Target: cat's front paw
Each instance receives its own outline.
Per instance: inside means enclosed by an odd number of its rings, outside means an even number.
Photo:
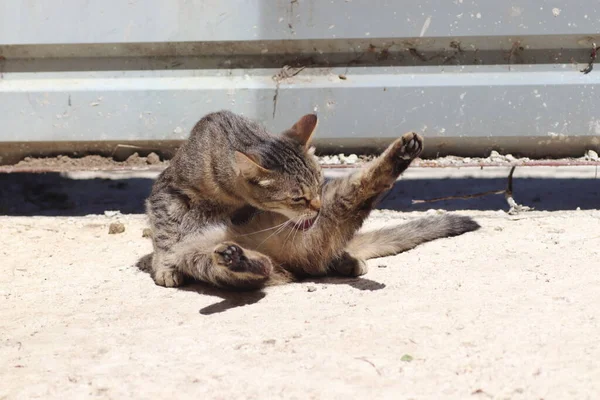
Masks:
[[[415,132],[410,132],[405,134],[395,142],[395,155],[400,158],[404,160],[412,160],[419,156],[423,149],[423,138]]]
[[[259,255],[252,252],[248,252],[236,244],[228,242],[225,242],[220,244],[214,249],[213,256],[215,263],[224,267],[235,273],[247,273],[264,277],[268,277],[273,269],[271,261],[265,256]]]

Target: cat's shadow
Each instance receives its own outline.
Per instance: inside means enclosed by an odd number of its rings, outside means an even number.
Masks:
[[[202,282],[192,282],[177,289],[182,291],[193,292],[203,295],[219,297],[223,300],[198,310],[201,315],[210,315],[223,312],[231,309],[257,303],[266,296],[266,292],[262,290],[240,291],[220,289]],[[359,290],[374,291],[383,289],[387,285],[361,277],[352,278],[339,276],[326,276],[328,277],[306,279],[299,281],[327,285],[348,285]],[[147,272],[151,257],[151,253],[140,258],[135,265],[141,270]],[[305,286],[297,285],[298,290],[302,291],[306,291]]]
[[[314,278],[302,280],[301,282],[311,282],[316,284],[333,285],[347,285],[359,290],[366,291],[375,291],[383,289],[387,286],[386,285],[366,278],[360,277],[332,276],[328,276],[321,278]]]
[[[239,291],[220,289],[201,282],[193,282],[177,289],[184,291],[192,291],[202,295],[221,297],[222,301],[210,305],[199,310],[199,313],[203,315],[209,315],[223,312],[233,308],[249,305],[257,303],[265,297],[267,293],[262,290]],[[386,287],[386,285],[378,282],[363,278],[354,278],[331,276],[332,277],[316,278],[302,280],[298,283],[307,282],[318,284],[330,285],[332,284],[339,285],[348,285],[356,289],[371,291],[380,290]],[[297,285],[298,290],[305,292],[306,288],[303,286]]]
[[[243,291],[231,291],[217,288],[201,282],[193,282],[179,288],[177,290],[195,292],[202,295],[206,295],[215,297],[219,297],[223,300],[205,307],[199,310],[199,313],[203,315],[210,315],[223,312],[235,308],[257,303],[267,295],[263,290]]]

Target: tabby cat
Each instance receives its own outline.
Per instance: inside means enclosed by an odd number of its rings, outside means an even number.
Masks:
[[[422,151],[423,139],[415,133],[407,133],[390,145],[385,152],[358,172],[326,182],[309,142],[317,124],[317,116],[306,115],[279,136],[270,135],[260,124],[228,111],[207,114],[195,125],[189,138],[178,151],[168,167],[158,178],[146,203],[147,212],[153,233],[154,252],[149,270],[156,284],[169,287],[181,286],[188,277],[222,287],[249,289],[288,282],[298,278],[331,274],[358,276],[367,273],[366,259],[400,253],[430,240],[457,235],[478,229],[479,225],[470,218],[451,214],[420,219],[401,225],[368,232],[357,232],[382,194],[392,187],[398,177]]]

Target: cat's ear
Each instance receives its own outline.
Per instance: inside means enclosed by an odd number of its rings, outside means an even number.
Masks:
[[[308,150],[311,138],[316,129],[318,122],[317,116],[314,114],[307,114],[301,118],[293,125],[291,129],[288,130],[283,134],[297,142]]]
[[[236,151],[234,155],[235,157],[235,168],[237,173],[247,178],[258,177],[256,176],[264,175],[269,173],[269,171],[258,164],[258,159],[251,155],[247,155],[240,152]]]

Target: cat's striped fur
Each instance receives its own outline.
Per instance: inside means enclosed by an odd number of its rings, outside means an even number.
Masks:
[[[334,273],[357,276],[366,273],[365,259],[393,254],[410,249],[426,241],[457,235],[478,229],[479,225],[470,218],[454,215],[431,217],[372,232],[357,233],[381,194],[388,190],[399,176],[422,151],[422,138],[414,133],[406,134],[394,142],[382,155],[354,174],[324,182],[322,172],[308,145],[317,123],[315,115],[304,116],[290,129],[277,136],[272,136],[260,125],[246,118],[227,111],[208,114],[193,128],[189,139],[179,150],[168,168],[159,176],[147,201],[147,212],[153,232],[154,251],[149,271],[157,284],[170,287],[181,285],[187,276],[222,287],[251,288],[288,282],[298,277],[327,275]]]

